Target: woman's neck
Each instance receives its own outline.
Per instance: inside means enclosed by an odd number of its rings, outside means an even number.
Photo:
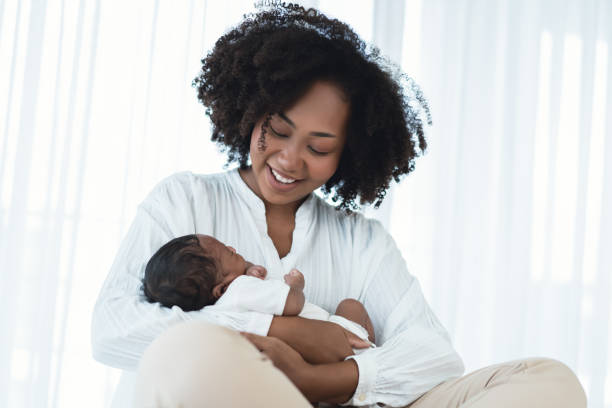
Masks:
[[[239,170],[239,174],[247,186],[261,199],[264,204],[267,227],[267,233],[275,247],[280,259],[284,258],[290,251],[292,246],[292,237],[295,226],[295,215],[300,205],[304,202],[306,198],[297,201],[292,203],[282,204],[274,204],[269,202],[262,196],[255,179],[251,168],[243,170]]]

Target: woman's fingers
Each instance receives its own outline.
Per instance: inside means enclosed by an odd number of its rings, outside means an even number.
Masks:
[[[276,361],[275,355],[281,353],[286,349],[290,347],[285,344],[281,340],[272,337],[262,336],[256,334],[244,332],[240,332],[241,336],[242,335],[254,345],[258,350],[267,355],[273,360]]]
[[[303,387],[301,382],[304,378],[304,373],[310,366],[304,360],[300,354],[280,339],[243,332],[239,333],[253,344],[263,354],[295,384],[301,389]]]
[[[258,350],[263,351],[264,351],[267,345],[268,345],[271,338],[254,334],[252,333],[244,332],[240,332],[240,334],[252,343]]]
[[[348,341],[351,347],[355,349],[360,349],[369,348],[371,344],[368,340],[365,340],[361,338],[355,334],[344,328],[343,328]]]

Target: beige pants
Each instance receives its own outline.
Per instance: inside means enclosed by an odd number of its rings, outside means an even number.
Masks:
[[[250,407],[281,407],[310,408],[311,406],[294,385],[247,341],[235,331],[205,323],[192,321],[177,325],[164,333],[149,346],[140,363],[135,393],[135,407],[141,408]],[[544,358],[530,358],[490,366],[438,385],[408,406],[412,408],[525,408],[534,407],[577,408],[586,407],[586,396],[577,378],[567,366],[555,360]]]

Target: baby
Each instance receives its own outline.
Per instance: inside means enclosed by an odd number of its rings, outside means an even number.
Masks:
[[[142,288],[145,296],[149,302],[158,302],[167,307],[178,306],[185,311],[198,310],[206,306],[215,304],[217,308],[235,311],[253,311],[285,316],[298,316],[306,318],[331,321],[345,328],[370,343],[374,347],[374,335],[372,323],[363,305],[355,299],[345,299],[338,306],[334,315],[313,304],[306,302],[303,292],[305,282],[303,274],[294,269],[284,276],[284,282],[276,280],[265,280],[267,273],[265,268],[247,261],[232,248],[210,236],[198,234],[192,234],[173,239],[161,247],[151,258],[146,265]],[[364,350],[353,349],[356,354]]]

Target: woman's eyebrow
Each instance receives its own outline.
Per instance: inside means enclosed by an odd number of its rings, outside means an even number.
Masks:
[[[295,129],[295,124],[288,118],[286,116],[283,112],[279,112],[278,115],[293,128]]]
[[[322,132],[311,132],[310,134],[314,136],[323,137],[331,138],[336,137],[333,135],[328,133]]]
[[[296,128],[295,124],[282,112],[279,112],[278,114],[280,118],[284,120],[287,123],[294,129]],[[335,135],[323,132],[310,132],[311,135],[321,137],[326,137],[331,138],[335,137]]]

